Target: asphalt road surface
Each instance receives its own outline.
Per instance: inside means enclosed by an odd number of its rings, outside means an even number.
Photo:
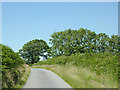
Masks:
[[[29,76],[27,81],[23,88],[71,88],[71,86],[67,84],[64,80],[54,73],[48,70],[36,68],[32,68],[31,71],[30,76]]]

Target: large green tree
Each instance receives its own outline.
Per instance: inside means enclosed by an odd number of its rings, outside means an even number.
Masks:
[[[27,60],[25,61],[29,64],[32,64],[39,61],[41,55],[42,56],[47,58],[47,55],[44,53],[47,53],[47,49],[49,49],[49,47],[45,41],[43,40],[36,39],[31,41],[30,41],[23,45],[25,46],[21,47],[23,48],[19,50],[19,53],[21,57],[25,60]]]
[[[101,33],[97,34],[96,33],[86,29],[81,28],[78,30],[72,30],[70,29],[58,32],[54,32],[51,36],[52,38],[50,39],[50,43],[52,46],[50,52],[52,57],[64,55],[68,56],[72,54],[79,53],[96,53],[103,52],[101,53],[107,52],[114,53],[118,51],[117,47],[118,45],[117,46],[118,39],[118,35],[112,35],[111,38],[107,35],[105,33]]]
[[[50,40],[50,44],[52,44],[52,48],[51,51],[53,55],[51,56],[59,56],[64,55],[68,56],[72,54],[79,53],[79,52],[82,53],[89,52],[93,51],[93,48],[95,48],[95,45],[93,45],[96,35],[96,33],[94,32],[92,32],[89,30],[81,28],[82,29],[77,30],[73,30],[69,29],[64,31],[52,33],[54,34],[50,36],[52,37]]]

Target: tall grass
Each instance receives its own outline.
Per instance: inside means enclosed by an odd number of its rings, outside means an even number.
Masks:
[[[3,79],[2,77],[2,88],[22,88],[24,84],[25,84],[30,73],[30,67],[24,64],[25,65],[20,65],[22,66],[14,69],[6,69],[4,75],[2,75]]]
[[[97,75],[94,71],[93,73],[90,69],[89,71],[89,68],[75,66],[70,64],[65,64],[67,65],[33,65],[32,68],[42,68],[50,70],[54,72],[64,79],[70,86],[71,84],[71,87],[76,88],[116,88],[118,87],[118,83],[117,82],[113,77],[111,74],[105,75],[107,74],[103,74]]]
[[[73,65],[78,66],[87,67],[94,72],[96,72],[96,74],[102,74],[100,73],[107,74],[112,74],[117,80],[118,68],[118,56],[116,55],[114,55],[110,53],[96,53],[88,54],[90,53],[83,54],[79,54],[79,53],[74,55],[68,56],[63,56],[57,57],[50,59],[45,60],[47,61],[41,61],[33,65],[53,65],[57,64],[60,65],[64,65],[70,63]]]
[[[24,65],[25,69],[25,71],[22,76],[21,79],[22,83],[20,85],[19,83],[14,87],[17,88],[22,88],[25,84],[29,76],[31,71],[29,66],[28,65]]]
[[[92,88],[101,87],[110,87],[108,88],[113,87],[111,88],[117,87],[118,81],[118,56],[110,53],[87,53],[83,54],[77,53],[77,54],[69,56],[63,56],[57,57],[50,59],[50,58],[45,61],[41,61],[35,64],[33,64],[33,66],[46,65],[53,65],[53,67],[48,67],[52,70],[56,72],[66,79],[67,77],[67,81],[74,87],[81,88],[92,87]],[[54,69],[54,65],[58,65],[58,67],[55,67]],[[90,83],[92,84],[89,84]]]

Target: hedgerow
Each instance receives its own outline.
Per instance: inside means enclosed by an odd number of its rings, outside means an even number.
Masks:
[[[11,49],[8,47],[4,45],[0,44],[0,47],[2,47],[2,88],[14,88],[16,84],[19,84],[17,83],[21,84],[22,82],[21,78],[23,73],[24,71],[25,73],[25,68],[23,66],[24,62],[17,53],[16,53]]]
[[[60,64],[58,65],[72,64],[78,66],[87,67],[91,70],[97,73],[98,74],[112,74],[117,80],[118,70],[118,56],[116,55],[111,54],[113,53],[86,53],[82,54],[78,53],[77,54],[69,56],[63,56],[55,57],[50,59],[50,58],[44,61],[41,61],[36,64],[39,65],[51,65]]]

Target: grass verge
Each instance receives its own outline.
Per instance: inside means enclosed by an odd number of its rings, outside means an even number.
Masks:
[[[89,71],[89,68],[81,67],[79,65],[79,67],[69,64],[65,65],[34,65],[30,67],[35,68],[42,68],[50,70],[56,73],[57,74],[67,82],[71,87],[76,88],[118,88],[118,84],[116,80],[115,80],[111,74],[104,74],[106,75],[102,74],[98,75],[94,72],[93,73],[90,69]]]
[[[20,84],[18,84],[14,87],[17,88],[22,88],[25,84],[28,78],[31,71],[29,66],[25,64],[24,66],[25,68],[25,72],[23,74],[22,79],[21,77],[22,83]]]

